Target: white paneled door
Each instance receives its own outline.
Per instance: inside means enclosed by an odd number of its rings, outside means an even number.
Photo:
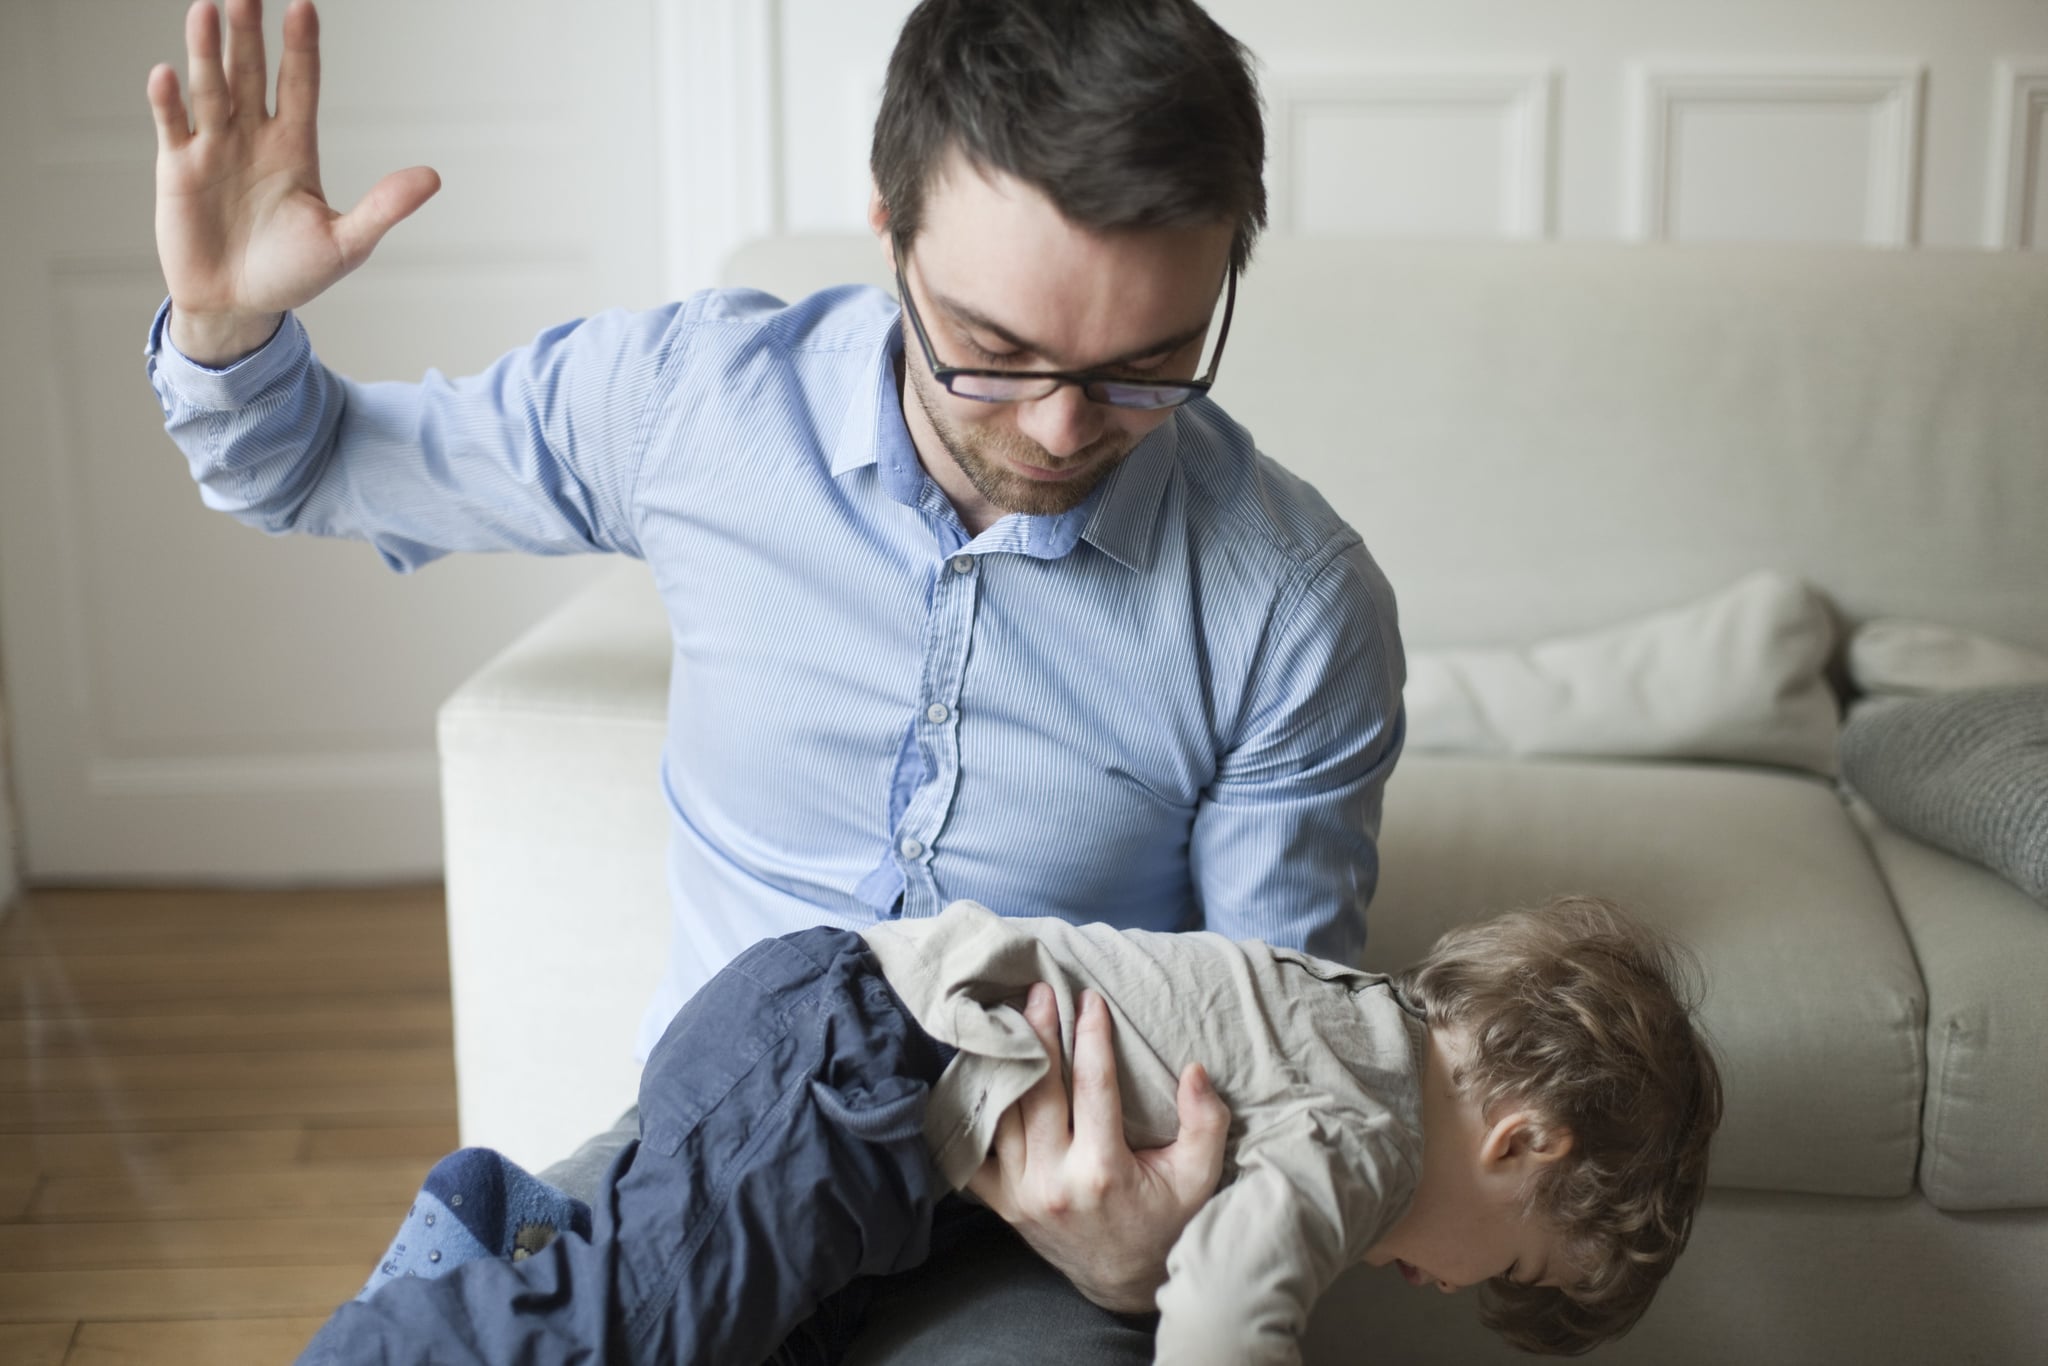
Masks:
[[[434,873],[441,857],[432,714],[441,697],[506,641],[604,567],[595,562],[453,557],[403,579],[363,544],[268,538],[203,508],[144,377],[142,341],[163,290],[152,237],[154,138],[143,85],[153,63],[170,60],[184,79],[183,0],[10,0],[0,8],[0,235],[0,625],[27,879],[374,879]],[[347,206],[383,172],[425,162],[443,174],[442,193],[388,238],[369,264],[304,313],[322,358],[360,379],[417,378],[427,367],[466,373],[551,324],[608,306],[654,304],[661,273],[653,5],[625,0],[571,6],[530,0],[323,0],[322,171],[331,200]],[[265,17],[273,69],[281,44],[282,0],[268,0]]]

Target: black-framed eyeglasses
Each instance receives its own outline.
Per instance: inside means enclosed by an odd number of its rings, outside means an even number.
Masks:
[[[1091,401],[1121,408],[1152,410],[1175,407],[1209,391],[1212,386],[1228,334],[1234,303],[1237,273],[1234,265],[1227,271],[1226,300],[1216,348],[1206,375],[1191,380],[1143,380],[1101,372],[1029,371],[1009,369],[946,366],[939,362],[905,280],[900,254],[894,262],[900,297],[922,348],[924,357],[936,380],[955,396],[990,403],[1029,401],[1047,397],[1063,385],[1076,384]]]

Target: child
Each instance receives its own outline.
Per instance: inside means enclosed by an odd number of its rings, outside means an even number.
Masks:
[[[1047,1049],[1011,1001],[1049,983],[1069,1042],[1079,1010],[1109,1011],[1129,1142],[1152,1147],[1175,1137],[1176,1094],[1200,1059],[1233,1112],[1224,1182],[1174,1243],[1158,1300],[1160,1361],[1293,1361],[1314,1299],[1352,1262],[1395,1267],[1413,1285],[1490,1287],[1482,1317],[1513,1344],[1535,1351],[1578,1353],[1631,1327],[1687,1241],[1722,1103],[1717,1068],[1674,987],[1674,950],[1615,906],[1590,898],[1564,898],[1449,932],[1422,962],[1393,978],[1213,934],[1157,934],[999,917],[967,901],[930,920],[804,932],[753,946],[684,1007],[649,1058],[641,1084],[641,1139],[621,1153],[603,1182],[593,1241],[581,1236],[581,1207],[487,1150],[467,1149],[438,1165],[379,1275],[320,1331],[302,1361],[762,1361],[832,1292],[858,1277],[904,1270],[925,1258],[934,1205],[984,1161],[1002,1114],[1050,1068]],[[516,1259],[513,1245],[538,1224],[573,1230]]]

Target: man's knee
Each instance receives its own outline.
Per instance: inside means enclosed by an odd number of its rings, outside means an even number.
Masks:
[[[541,1179],[588,1205],[594,1206],[605,1175],[620,1151],[640,1136],[638,1105],[629,1108],[611,1128],[588,1139],[574,1153],[540,1172]]]
[[[995,1215],[976,1206],[955,1206],[958,1227],[939,1232],[931,1259],[923,1267],[877,1284],[861,1330],[845,1360],[848,1366],[1003,1366],[1009,1363],[1049,1360],[1068,1366],[1139,1366],[1152,1361],[1156,1315],[1128,1316],[1105,1310],[1086,1300],[1063,1275],[1041,1259]]]

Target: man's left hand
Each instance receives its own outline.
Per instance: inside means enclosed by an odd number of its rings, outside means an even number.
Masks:
[[[1000,1118],[989,1157],[969,1183],[969,1190],[1010,1224],[1093,1303],[1119,1313],[1151,1312],[1164,1279],[1167,1251],[1220,1181],[1230,1113],[1199,1063],[1190,1063],[1180,1075],[1177,1099],[1179,1136],[1166,1147],[1133,1152],[1125,1141],[1109,1011],[1099,995],[1084,990],[1075,1030],[1071,1115],[1064,1080],[1058,1016],[1052,990],[1042,983],[1032,986],[1024,1014],[1045,1047],[1051,1064],[1046,1075]]]

